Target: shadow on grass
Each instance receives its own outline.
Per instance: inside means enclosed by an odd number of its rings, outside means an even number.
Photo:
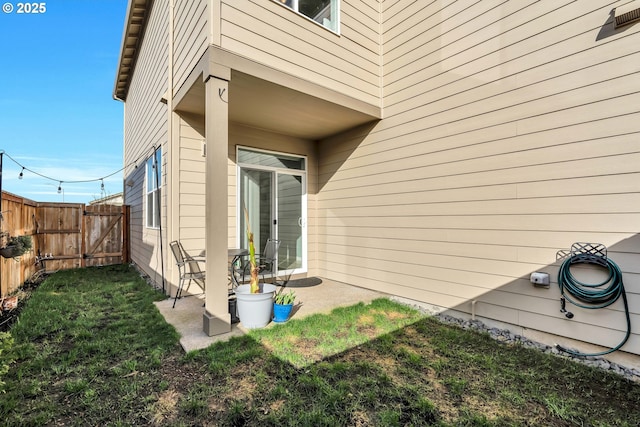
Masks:
[[[225,425],[416,425],[639,425],[640,415],[634,412],[640,400],[640,386],[613,375],[516,345],[500,344],[487,335],[443,324],[432,318],[426,318],[405,307],[382,298],[368,305],[360,304],[263,330],[189,354],[188,360],[207,365],[213,376],[209,395],[215,395],[218,420]],[[387,319],[387,330],[380,329]]]
[[[0,417],[6,425],[293,425],[325,426],[346,425],[622,425],[639,425],[640,387],[609,374],[517,346],[500,345],[488,336],[446,325],[424,317],[409,308],[384,299],[335,310],[331,315],[315,315],[216,344],[204,350],[183,354],[175,331],[160,315],[152,302],[164,297],[151,289],[131,268],[125,267],[76,270],[53,275],[34,294],[12,332],[17,342],[11,352],[16,359],[6,377],[7,390],[0,400]]]

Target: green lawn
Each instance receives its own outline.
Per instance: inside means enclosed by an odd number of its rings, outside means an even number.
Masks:
[[[1,377],[5,391],[0,397],[0,425],[111,425],[400,426],[500,426],[504,425],[559,426],[640,426],[640,385],[620,377],[533,350],[498,343],[485,335],[440,323],[402,305],[384,299],[335,310],[331,315],[316,315],[259,331],[185,355],[181,350],[175,330],[164,322],[152,302],[163,298],[126,265],[59,272],[49,277],[31,296],[12,330],[13,346],[0,345],[0,371],[11,360],[8,373]]]

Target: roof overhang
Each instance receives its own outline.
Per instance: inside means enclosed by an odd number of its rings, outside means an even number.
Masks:
[[[311,140],[320,140],[367,123],[375,122],[382,118],[382,112],[379,105],[373,105],[337,92],[284,72],[279,71],[215,47],[210,46],[207,52],[179,90],[175,94],[173,101],[175,111],[201,116],[205,115],[205,82],[214,76],[229,81],[228,92],[223,95],[229,106],[229,121],[260,129]]]
[[[229,121],[268,131],[311,140],[320,140],[366,123],[379,120],[379,116],[332,102],[234,70],[231,75],[228,94],[222,95],[229,104]],[[198,80],[189,89],[176,107],[176,111],[202,116],[205,112],[205,84],[203,80]]]
[[[320,140],[380,118],[373,115],[330,101],[323,99],[249,75],[234,71],[229,86],[229,120],[233,122],[242,123],[254,128],[258,128],[311,140]]]
[[[139,46],[140,46],[144,32],[148,12],[151,6],[152,0],[129,0],[128,3],[121,45],[120,54],[113,91],[113,98],[124,101],[126,98],[132,73],[134,68]]]

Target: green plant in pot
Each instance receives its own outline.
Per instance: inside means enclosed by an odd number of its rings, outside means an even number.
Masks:
[[[249,251],[250,273],[251,277],[249,285],[241,285],[236,288],[236,297],[238,314],[241,324],[248,329],[260,328],[265,326],[270,322],[273,308],[273,298],[276,289],[275,285],[264,283],[259,283],[258,274],[259,269],[257,264],[253,233],[251,231],[248,212],[245,206],[244,210],[247,227],[247,235],[249,246]]]
[[[25,235],[20,236],[16,236],[9,238],[7,246],[0,249],[0,255],[6,258],[18,257],[31,250],[32,248],[32,241],[31,236]]]
[[[274,316],[273,321],[278,323],[287,321],[292,311],[296,296],[293,290],[291,290],[287,293],[282,292],[286,288],[282,287],[279,292],[275,295],[274,300]]]

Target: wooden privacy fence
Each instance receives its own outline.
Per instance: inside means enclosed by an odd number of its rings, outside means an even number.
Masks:
[[[104,204],[91,205],[68,203],[49,203],[35,202],[3,192],[2,211],[8,210],[2,223],[2,231],[8,231],[12,236],[24,234],[33,236],[33,252],[20,257],[19,261],[12,259],[1,259],[0,264],[0,272],[2,297],[12,292],[39,270],[43,269],[47,272],[82,267],[117,264],[129,262],[129,207]]]
[[[24,235],[29,235],[33,236],[35,233],[35,221],[31,220],[36,216],[37,202],[19,197],[6,192],[2,192],[2,203],[0,206],[0,210],[2,214],[2,221],[0,221],[0,232],[8,232],[11,236]],[[35,263],[35,250],[25,254],[18,259],[6,259],[0,256],[0,299],[8,294],[12,293],[16,289],[28,278],[32,276],[37,270]],[[36,242],[32,237],[34,249],[36,249]]]

